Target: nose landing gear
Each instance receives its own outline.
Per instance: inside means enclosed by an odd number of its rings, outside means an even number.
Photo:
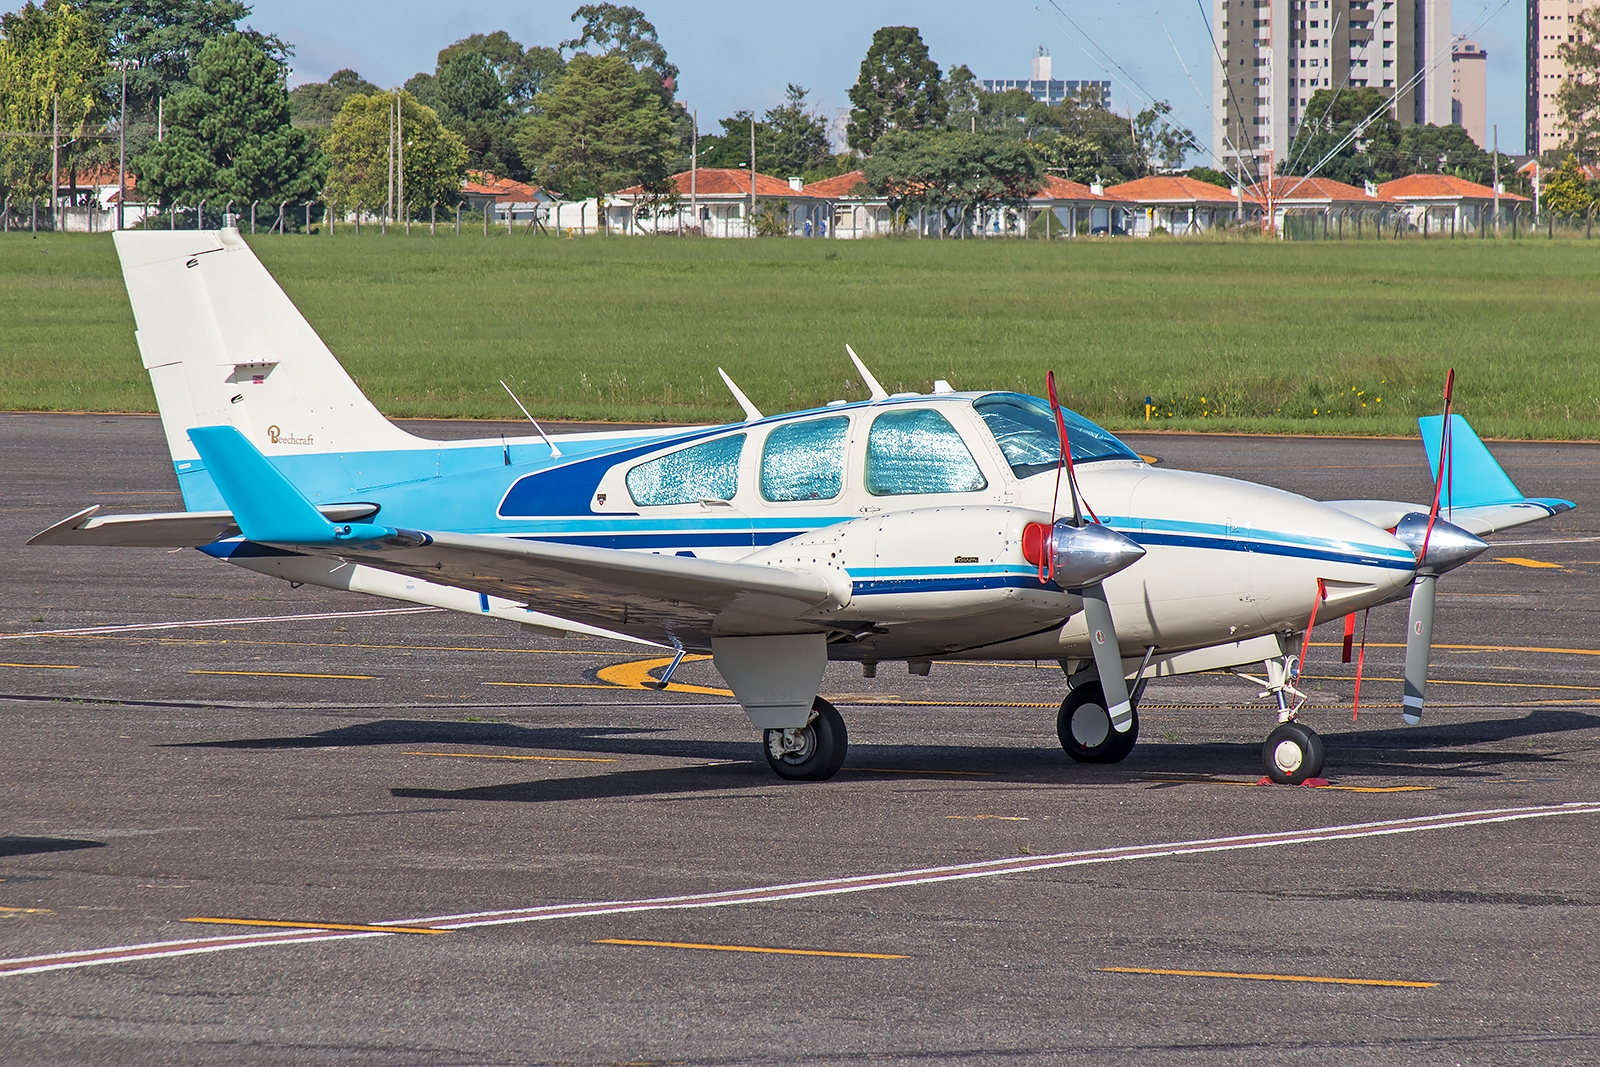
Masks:
[[[1093,680],[1072,689],[1062,703],[1058,715],[1057,731],[1062,747],[1069,757],[1078,762],[1102,764],[1119,763],[1131,753],[1138,738],[1139,723],[1136,702],[1132,708],[1132,727],[1125,733],[1118,733],[1113,727],[1100,683]]]
[[[1259,695],[1275,697],[1279,711],[1279,724],[1269,735],[1263,745],[1262,755],[1267,777],[1279,784],[1299,784],[1321,775],[1324,764],[1324,746],[1320,736],[1297,720],[1297,713],[1307,697],[1293,685],[1299,674],[1297,657],[1285,656],[1281,659],[1266,660],[1266,689]],[[1297,699],[1292,707],[1289,701],[1290,693]],[[1242,675],[1255,681],[1254,676]]]

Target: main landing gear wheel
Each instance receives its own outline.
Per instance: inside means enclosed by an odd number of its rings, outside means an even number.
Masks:
[[[847,730],[843,719],[835,707],[820,697],[816,697],[808,723],[803,727],[787,729],[769,729],[764,732],[764,750],[771,769],[781,777],[792,780],[823,781],[832,777],[841,767],[846,755],[848,744]]]
[[[1071,691],[1061,704],[1057,727],[1059,739],[1065,752],[1076,762],[1108,764],[1120,762],[1130,754],[1137,740],[1139,723],[1136,706],[1134,710],[1131,728],[1125,733],[1117,733],[1113,727],[1100,684],[1097,680],[1080,686]]]
[[[1268,776],[1278,784],[1301,784],[1306,780],[1320,775],[1324,765],[1324,746],[1320,736],[1299,722],[1291,721],[1280,724],[1268,737],[1263,746],[1263,758]]]

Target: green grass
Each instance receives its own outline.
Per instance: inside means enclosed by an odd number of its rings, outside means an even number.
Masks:
[[[1416,415],[1435,412],[1446,367],[1459,370],[1458,408],[1487,436],[1600,438],[1600,242],[1528,240],[1287,243],[1231,240],[1021,241],[585,239],[416,234],[261,237],[252,242],[264,262],[382,411],[395,416],[516,417],[497,380],[506,378],[536,415],[549,418],[684,421],[732,419],[738,411],[715,374],[724,366],[765,411],[780,411],[866,395],[843,352],[849,341],[891,390],[928,390],[936,377],[963,388],[1042,389],[1045,368],[1055,368],[1070,405],[1115,429],[1144,428],[1144,397],[1155,399],[1160,429],[1411,435]],[[137,357],[132,322],[109,237],[0,236],[0,409],[152,410],[153,398]]]

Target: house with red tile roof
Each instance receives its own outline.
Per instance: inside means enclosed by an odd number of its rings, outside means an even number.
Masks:
[[[969,231],[989,236],[1028,236],[1031,231],[1041,229],[1052,237],[1063,237],[1120,224],[1114,216],[1124,202],[1097,185],[1093,187],[1051,175],[1046,177],[1044,186],[1027,199],[1026,210],[1020,214],[1009,209],[990,211],[980,220],[967,220]],[[895,226],[886,197],[868,192],[862,171],[854,171],[805,185],[805,193],[829,202],[833,221],[831,235],[842,238],[861,237],[893,232]],[[939,219],[914,216],[901,221],[911,232],[930,237],[940,237]]]
[[[1131,225],[1127,229],[1133,236],[1147,236],[1163,231],[1175,235],[1203,232],[1216,226],[1250,221],[1258,216],[1259,208],[1249,197],[1229,189],[1185,176],[1157,175],[1133,180],[1108,188],[1106,192],[1132,204]]]
[[[691,233],[721,237],[751,237],[757,232],[751,221],[752,212],[781,212],[785,229],[792,236],[821,236],[826,232],[822,201],[809,193],[798,178],[782,179],[758,172],[753,175],[746,168],[699,168],[672,175],[676,204],[655,202],[641,185],[620,190],[607,198],[608,225],[617,233]]]
[[[542,188],[512,179],[499,177],[483,172],[469,171],[462,183],[461,198],[466,201],[469,210],[476,212],[490,212],[492,217],[504,221],[509,213],[512,219],[526,221],[532,219],[541,206],[552,202],[557,198]]]
[[[1074,237],[1080,232],[1086,234],[1110,234],[1126,230],[1131,204],[1098,181],[1088,185],[1047,174],[1043,187],[1028,198],[1028,215],[1021,229],[1023,237],[1036,230],[1042,230],[1047,237]]]
[[[1378,185],[1378,192],[1403,207],[1410,227],[1425,234],[1453,235],[1459,232],[1475,232],[1494,225],[1498,209],[1500,225],[1509,225],[1517,214],[1526,212],[1529,198],[1493,189],[1452,175],[1438,174],[1414,174]]]
[[[1381,193],[1375,186],[1358,187],[1328,178],[1283,175],[1258,183],[1245,191],[1246,200],[1255,204],[1260,214],[1270,214],[1273,232],[1287,237],[1286,226],[1293,220],[1301,225],[1317,227],[1325,235],[1344,235],[1345,227],[1350,227],[1350,236],[1361,236],[1367,227],[1380,226],[1398,207],[1397,202]]]

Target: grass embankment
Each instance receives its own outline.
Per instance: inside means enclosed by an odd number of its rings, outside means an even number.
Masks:
[[[379,407],[395,416],[516,417],[497,380],[507,379],[535,414],[549,418],[688,421],[738,417],[715,371],[724,366],[764,410],[776,411],[866,395],[842,348],[849,341],[891,390],[926,390],[940,377],[960,388],[1014,388],[1040,393],[1045,369],[1055,367],[1071,406],[1115,429],[1145,428],[1144,397],[1154,398],[1159,428],[1268,432],[1413,434],[1415,416],[1435,412],[1446,366],[1459,369],[1458,408],[1485,434],[1506,437],[1600,438],[1600,242],[1523,240],[1290,243],[1204,240],[1021,241],[584,239],[428,234],[259,237],[252,242],[263,261]],[[108,236],[0,237],[0,409],[153,410],[153,399],[134,345],[132,320]]]

